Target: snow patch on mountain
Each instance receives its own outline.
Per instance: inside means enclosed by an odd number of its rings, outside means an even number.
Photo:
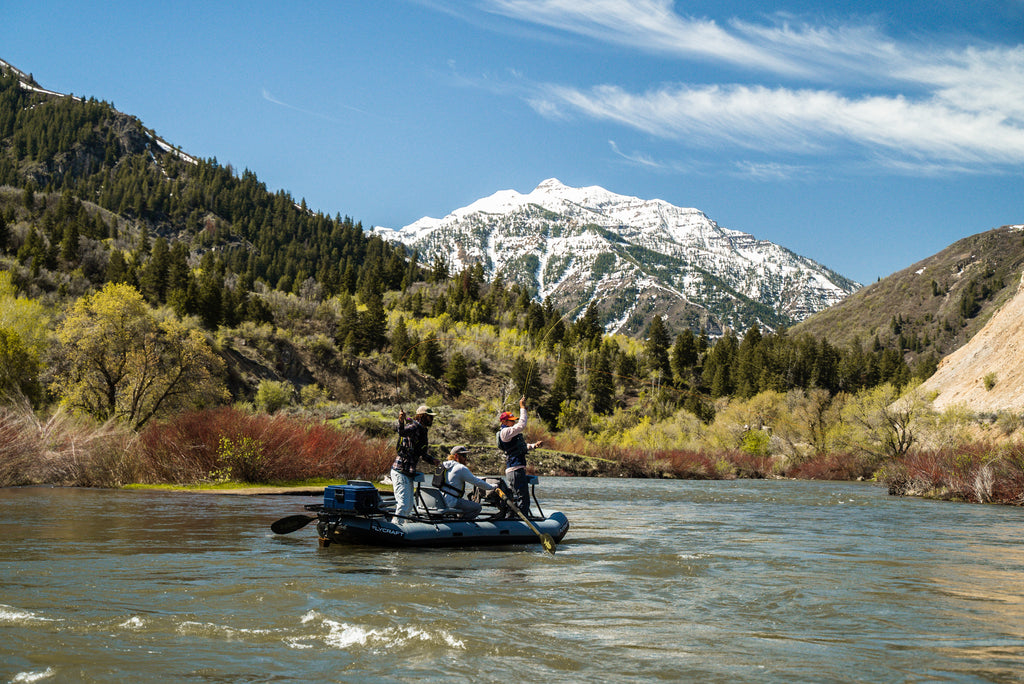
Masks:
[[[782,247],[740,231],[723,228],[697,209],[678,207],[659,199],[648,200],[616,194],[597,186],[572,188],[551,177],[526,194],[505,189],[458,209],[440,219],[425,217],[397,231],[377,227],[377,234],[417,250],[426,263],[443,255],[453,273],[480,262],[488,275],[520,283],[542,300],[550,298],[557,307],[578,315],[592,302],[598,307],[609,331],[641,332],[656,314],[681,326],[706,327],[712,335],[728,327],[742,330],[754,324],[769,328],[789,325],[837,302],[860,287],[856,283]]]

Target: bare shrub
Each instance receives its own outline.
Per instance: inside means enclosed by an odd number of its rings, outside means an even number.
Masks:
[[[134,433],[117,423],[109,422],[97,425],[90,419],[59,410],[43,421],[25,406],[21,409],[6,407],[0,410],[0,486],[47,484],[69,486],[112,487],[134,481],[138,473],[138,464]]]
[[[824,454],[818,454],[798,463],[786,472],[787,476],[800,479],[821,480],[838,480],[845,481],[870,478],[874,473],[873,460],[861,456],[844,453],[831,452]]]

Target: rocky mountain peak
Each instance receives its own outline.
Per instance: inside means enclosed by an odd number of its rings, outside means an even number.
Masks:
[[[381,236],[417,249],[426,262],[444,256],[453,272],[480,263],[490,277],[499,276],[527,287],[540,300],[549,299],[563,311],[581,313],[589,303],[595,303],[609,332],[642,333],[653,317],[658,314],[677,330],[688,327],[718,334],[727,327],[742,330],[756,324],[768,329],[789,325],[844,298],[860,286],[807,258],[743,232],[721,228],[699,209],[678,207],[664,201],[619,195],[598,186],[574,188],[549,177],[525,195],[514,190],[499,191],[438,219],[426,217],[400,230],[376,229]]]

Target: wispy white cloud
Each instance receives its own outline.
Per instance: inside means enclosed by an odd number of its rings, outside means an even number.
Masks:
[[[653,159],[648,156],[637,153],[631,153],[627,154],[622,151],[614,140],[609,140],[609,146],[616,155],[636,165],[641,166],[660,169],[666,165]]]
[[[641,50],[685,57],[711,59],[783,72],[798,72],[802,67],[727,31],[712,20],[683,17],[675,12],[672,0],[485,0],[483,5],[491,11],[505,16],[596,39]]]
[[[264,87],[261,92],[263,99],[273,104],[307,115],[323,119],[335,123],[343,123],[339,118],[326,114],[299,107],[279,99],[274,96]],[[342,105],[342,108],[351,111],[357,112],[361,114],[369,115],[369,113],[356,107],[346,105]]]
[[[819,153],[842,141],[899,152],[923,159],[976,163],[989,162],[1008,164],[1024,162],[1024,128],[993,112],[966,111],[935,98],[916,102],[901,96],[867,96],[851,99],[829,91],[740,86],[666,87],[636,95],[616,86],[598,86],[586,91],[558,86],[547,86],[538,111],[569,109],[595,119],[613,121],[655,136],[709,146],[725,143],[753,150],[804,153]]]
[[[645,87],[632,84],[570,85],[540,83],[527,99],[537,112],[553,117],[581,116],[616,123],[655,136],[703,146],[730,145],[759,151],[817,154],[853,144],[868,158],[898,159],[898,164],[956,169],[1024,164],[1024,46],[968,45],[949,47],[896,41],[869,25],[814,26],[782,17],[767,25],[734,20],[724,24],[677,15],[672,0],[481,0],[491,12],[645,52],[673,55],[683,61],[697,58],[748,69],[751,78],[714,85],[681,83]],[[788,85],[756,78],[766,71],[774,73]]]
[[[735,163],[735,174],[742,177],[763,181],[781,181],[804,176],[808,173],[808,169],[798,166],[773,162],[755,162],[746,160]]]

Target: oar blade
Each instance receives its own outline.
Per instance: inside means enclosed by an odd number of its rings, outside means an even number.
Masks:
[[[554,539],[550,535],[546,534],[540,534],[540,540],[542,545],[545,550],[552,555],[554,555],[556,550],[556,545]]]
[[[317,517],[301,514],[286,517],[276,521],[271,526],[271,530],[277,534],[287,534],[299,530],[318,518]]]

